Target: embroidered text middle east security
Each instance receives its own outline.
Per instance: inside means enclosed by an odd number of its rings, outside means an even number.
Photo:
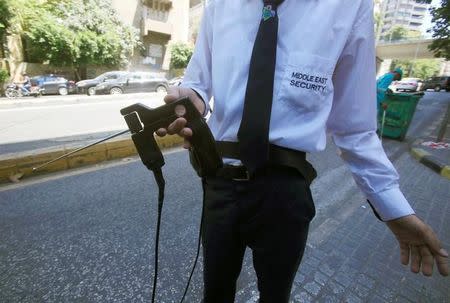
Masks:
[[[290,85],[305,89],[324,92],[326,88],[326,85],[328,78],[311,75],[301,73],[297,72],[293,72],[291,78],[295,78],[290,81]],[[295,80],[295,79],[299,79],[300,80]]]

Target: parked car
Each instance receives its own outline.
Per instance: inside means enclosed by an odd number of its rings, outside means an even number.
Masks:
[[[95,88],[96,94],[118,94],[127,93],[150,92],[167,92],[168,82],[165,78],[155,74],[148,72],[130,72],[125,74],[117,79],[111,80],[98,84]]]
[[[176,77],[169,80],[168,82],[170,86],[179,86],[182,82],[184,77],[182,76],[178,77]]]
[[[56,75],[52,74],[48,74],[46,75],[42,75],[36,76],[31,78],[31,82],[32,86],[39,86],[43,89],[42,94],[48,95],[49,94],[53,94],[66,95],[72,93],[76,91],[76,86],[74,81],[70,81],[61,76]]]
[[[450,76],[442,76],[438,77],[434,77],[430,78],[425,81],[424,82],[422,87],[421,90],[433,89],[438,92],[442,89],[445,89],[446,91],[450,91]]]
[[[419,91],[423,83],[422,79],[416,78],[405,78],[400,81],[394,81],[391,88],[394,91],[410,91],[414,92]]]
[[[106,81],[115,80],[127,74],[127,72],[123,71],[111,71],[102,74],[95,78],[91,79],[82,80],[76,83],[78,93],[85,93],[88,95],[94,95],[96,92],[95,87],[99,84]]]

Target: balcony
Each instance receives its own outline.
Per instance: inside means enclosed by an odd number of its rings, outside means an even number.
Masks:
[[[147,36],[150,31],[166,35],[171,36],[173,31],[173,26],[168,20],[169,14],[169,10],[165,9],[167,7],[162,7],[158,5],[153,7],[155,8],[144,7],[142,23],[142,32],[143,36]]]
[[[147,36],[149,32],[154,32],[166,35],[171,36],[173,31],[173,27],[171,23],[167,22],[163,22],[151,19],[144,19],[143,22],[143,36]]]

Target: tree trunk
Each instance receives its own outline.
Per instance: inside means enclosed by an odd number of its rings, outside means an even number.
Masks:
[[[74,70],[77,82],[78,81],[83,80],[87,78],[87,67],[85,66],[79,66],[75,68],[74,69]]]

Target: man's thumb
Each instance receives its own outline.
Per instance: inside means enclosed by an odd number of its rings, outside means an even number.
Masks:
[[[168,92],[166,96],[164,98],[164,102],[169,103],[173,102],[178,99],[180,98],[180,88],[176,86],[173,86],[168,88]]]
[[[436,235],[429,226],[428,231],[425,233],[426,241],[425,241],[434,254],[436,254],[447,258],[448,256],[448,252],[443,248],[442,247],[440,242]]]

